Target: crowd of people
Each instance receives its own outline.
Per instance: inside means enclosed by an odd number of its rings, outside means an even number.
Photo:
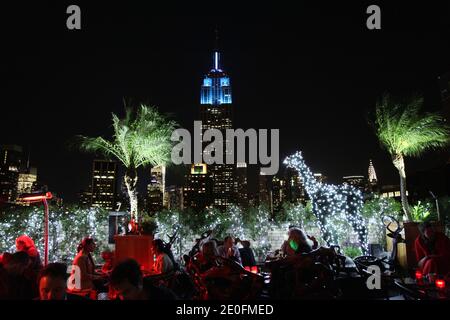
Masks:
[[[71,266],[61,263],[53,263],[43,266],[39,253],[32,239],[25,235],[16,238],[16,252],[12,253],[5,252],[0,257],[0,299],[29,300],[52,300],[97,299],[102,292],[105,299],[136,300],[173,300],[179,297],[178,293],[144,275],[139,264],[134,260],[114,261],[114,252],[102,252],[104,263],[100,268],[95,264],[93,256],[96,246],[94,239],[87,237],[80,242]],[[210,298],[216,288],[217,297],[221,297],[227,290],[239,290],[244,274],[252,281],[251,286],[261,279],[252,278],[249,267],[257,266],[250,241],[237,239],[230,235],[220,241],[210,238],[205,239],[198,248],[199,250],[186,259],[186,268],[196,275],[198,284],[203,285],[208,292],[203,298]],[[266,266],[272,271],[272,279],[277,280],[286,287],[294,279],[302,278],[305,274],[305,269],[309,272],[318,265],[316,257],[332,257],[334,253],[332,249],[319,246],[317,240],[298,228],[290,228],[287,239],[277,253],[284,258],[266,262]],[[417,261],[417,267],[426,275],[431,273],[446,274],[450,272],[450,240],[442,233],[435,230],[431,224],[425,223],[420,226],[420,233],[415,242]],[[158,238],[152,241],[152,250],[154,257],[152,275],[163,275],[180,273],[181,269],[168,245]]]

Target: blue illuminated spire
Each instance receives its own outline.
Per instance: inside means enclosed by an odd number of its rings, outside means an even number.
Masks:
[[[219,71],[220,69],[220,53],[217,51],[215,51],[214,54],[214,68],[213,70]]]
[[[213,53],[213,67],[203,80],[203,84],[201,88],[201,99],[200,103],[203,104],[217,105],[224,104],[231,104],[232,100],[230,78],[226,74],[221,68],[220,63],[220,52],[218,46],[218,32],[216,27],[216,36],[215,47]]]
[[[219,35],[218,28],[216,25],[215,34],[215,41],[214,56],[213,58],[214,62],[214,66],[213,70],[217,70],[216,71],[220,70],[220,61],[219,42]]]

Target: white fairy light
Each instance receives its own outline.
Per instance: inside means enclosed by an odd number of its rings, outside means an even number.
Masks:
[[[339,185],[335,185],[327,184],[317,181],[307,165],[306,165],[300,151],[287,158],[284,162],[290,168],[297,170],[302,179],[305,189],[311,200],[313,212],[318,221],[318,225],[321,231],[323,239],[329,244],[338,244],[338,241],[347,231],[336,222],[348,222],[352,227],[358,238],[359,244],[363,252],[367,252],[368,245],[366,228],[361,214],[361,210],[363,205],[363,197],[361,191],[347,184]]]

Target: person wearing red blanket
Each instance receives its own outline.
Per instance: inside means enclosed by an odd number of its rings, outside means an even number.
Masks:
[[[425,275],[432,273],[443,275],[447,275],[450,271],[450,240],[446,235],[441,232],[436,231],[430,223],[426,222],[419,225],[420,234],[415,241],[415,249],[418,267],[422,272]]]

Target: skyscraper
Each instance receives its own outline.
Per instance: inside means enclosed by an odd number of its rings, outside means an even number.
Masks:
[[[199,212],[209,207],[213,204],[212,189],[211,183],[212,183],[211,178],[207,171],[207,165],[202,163],[200,164],[193,164],[189,173],[186,178],[186,184],[184,188],[183,193],[184,208],[191,208],[195,211]]]
[[[377,177],[375,169],[373,165],[372,160],[369,160],[368,174],[367,187],[367,191],[370,192],[378,192],[379,190],[379,186]]]
[[[287,168],[286,171],[286,178],[285,176],[286,181],[287,195],[287,200],[292,203],[305,203],[305,191],[300,177],[297,171],[291,168]]]
[[[272,204],[272,209],[271,207],[272,214],[276,214],[282,210],[282,204],[287,200],[287,196],[286,179],[275,176],[272,180],[272,190],[271,194],[272,198],[271,202]]]
[[[33,167],[30,167],[20,172],[18,176],[17,191],[18,194],[26,193],[30,193],[33,191],[33,187],[37,181],[37,168]]]
[[[266,175],[262,170],[260,170],[259,179],[258,183],[259,187],[258,201],[260,205],[265,204],[269,206],[271,209],[272,205],[272,197],[271,193],[272,187],[272,177],[274,177],[270,175]]]
[[[200,106],[200,114],[203,130],[210,129],[216,129],[220,130],[225,138],[225,129],[232,129],[232,98],[230,78],[222,69],[220,63],[220,54],[216,46],[213,56],[213,66],[204,79],[201,87]],[[234,173],[236,166],[228,164],[212,164],[208,166],[208,174],[211,178],[212,183],[213,205],[218,208],[224,210],[232,204],[236,202],[235,181]],[[224,149],[224,155],[230,151]]]
[[[363,191],[365,190],[366,184],[365,177],[363,176],[356,175],[354,176],[344,176],[343,179],[343,183],[345,183],[353,186]]]
[[[248,195],[248,183],[247,179],[248,175],[247,168],[247,164],[245,163],[237,163],[236,167],[235,184],[235,188],[237,204],[241,207],[247,207],[249,198]]]
[[[18,186],[19,174],[21,170],[22,166],[23,158],[23,150],[21,146],[13,145],[4,145],[0,147],[0,197],[2,202],[15,202],[18,194]]]
[[[94,160],[92,170],[92,196],[91,207],[99,207],[111,210],[115,209],[116,193],[117,171],[117,163],[113,161],[103,160]]]
[[[373,165],[372,160],[369,160],[368,175],[368,180],[369,184],[371,184],[376,185],[378,182],[377,177],[374,166]]]
[[[147,200],[146,198],[147,210],[150,212],[157,212],[163,209],[164,203],[165,181],[166,166],[156,166],[151,169],[151,178],[150,182],[147,187]]]

